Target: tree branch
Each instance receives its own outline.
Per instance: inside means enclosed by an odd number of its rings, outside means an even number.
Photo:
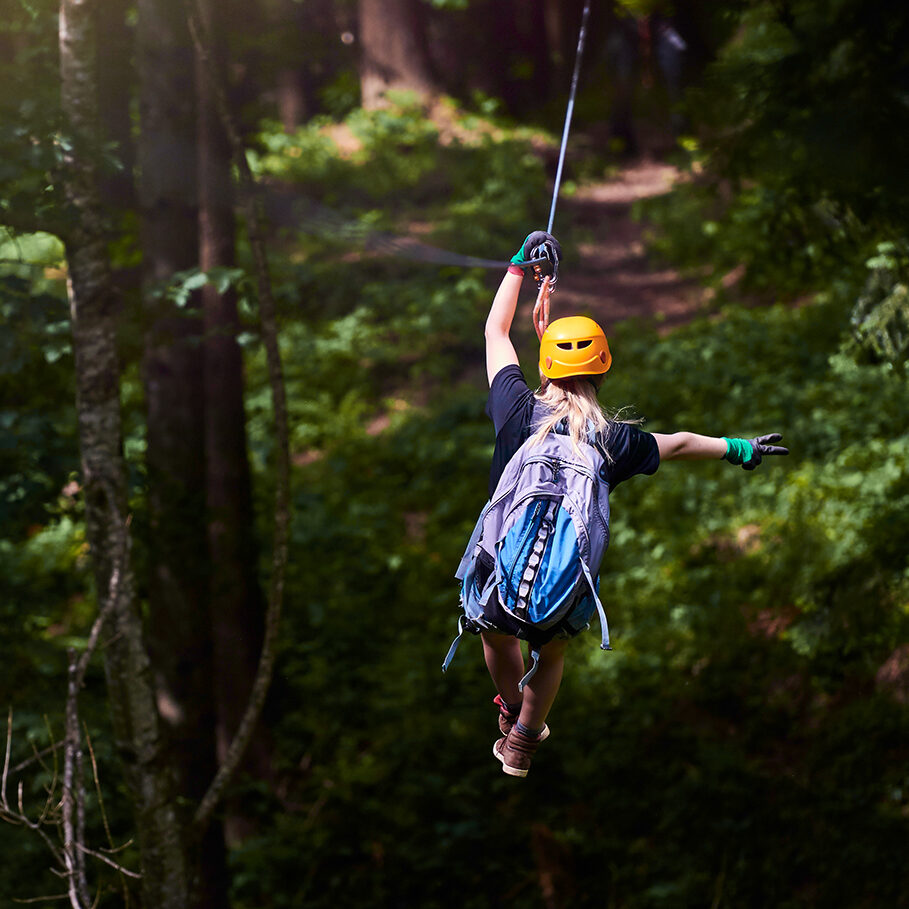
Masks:
[[[123,875],[138,880],[142,879],[142,874],[131,871],[123,866],[104,855],[104,854],[91,849],[81,844],[77,844],[79,850],[83,853],[93,857],[113,868]]]

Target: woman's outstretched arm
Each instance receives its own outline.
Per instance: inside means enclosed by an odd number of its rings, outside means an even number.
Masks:
[[[652,433],[657,443],[661,460],[699,460],[724,458],[748,470],[754,469],[767,455],[789,455],[789,449],[775,444],[783,437],[778,433],[767,434],[751,439],[712,437],[689,432],[678,432],[670,434]]]
[[[690,432],[677,432],[670,434],[652,433],[658,446],[661,461],[674,460],[693,460],[720,459],[724,457],[727,451],[727,443],[723,438],[701,435]]]

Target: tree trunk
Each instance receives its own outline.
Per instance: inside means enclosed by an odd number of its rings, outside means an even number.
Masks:
[[[140,219],[144,279],[143,302],[148,317],[143,366],[147,419],[146,455],[149,519],[149,641],[160,710],[178,768],[180,793],[188,808],[202,797],[216,770],[211,636],[208,607],[208,553],[206,544],[202,320],[196,295],[181,309],[163,293],[174,282],[175,274],[198,266],[198,209],[194,59],[183,0],[139,0],[137,36],[141,133],[138,146]],[[206,833],[199,858],[198,878],[191,902],[198,907],[225,906],[223,838],[216,826]]]
[[[88,0],[62,0],[60,7],[60,56],[63,110],[70,141],[65,144],[65,192],[72,216],[71,228],[65,237],[69,274],[69,289],[76,374],[76,392],[88,538],[100,604],[110,595],[112,574],[116,565],[119,578],[103,651],[113,730],[135,816],[143,878],[143,904],[148,907],[180,909],[186,905],[188,874],[170,772],[167,766],[126,535],[126,471],[122,456],[118,365],[115,340],[114,297],[96,161],[99,130],[96,96],[92,7]]]
[[[246,442],[242,356],[237,340],[239,321],[234,291],[220,292],[210,283],[201,290],[205,330],[204,355],[205,439],[209,558],[213,569],[210,581],[210,624],[212,632],[214,665],[213,678],[216,719],[216,748],[219,762],[223,761],[241,720],[252,688],[263,638],[264,604],[257,578],[257,556],[253,533],[253,513],[250,474]],[[235,261],[233,191],[231,175],[232,150],[219,115],[208,66],[218,69],[220,84],[224,85],[224,0],[201,0],[198,6],[209,41],[210,62],[197,59],[200,259],[203,270],[232,266]],[[268,773],[268,747],[262,734],[256,734],[246,760],[246,767],[260,777]],[[252,831],[251,822],[228,803],[225,825],[229,842],[237,842]]]
[[[362,106],[367,109],[374,109],[385,104],[385,93],[390,90],[410,90],[422,95],[432,95],[437,89],[432,75],[426,48],[425,30],[420,7],[420,0],[359,0],[359,26],[361,50],[360,71]]]

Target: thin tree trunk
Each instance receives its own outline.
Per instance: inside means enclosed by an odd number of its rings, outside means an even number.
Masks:
[[[142,371],[146,391],[150,570],[149,585],[149,634],[160,709],[175,749],[182,759],[181,792],[197,797],[214,768],[213,715],[211,691],[211,652],[207,607],[207,554],[205,541],[204,450],[202,381],[202,325],[196,298],[181,310],[162,294],[177,273],[198,265],[193,59],[180,0],[138,0],[137,56],[140,79],[140,139],[139,143],[141,226],[144,272],[144,305],[149,318]]]
[[[242,355],[237,339],[239,324],[235,293],[231,290],[222,293],[211,283],[201,290],[205,330],[204,359],[206,479],[209,559],[213,569],[210,581],[210,621],[213,643],[213,680],[216,718],[216,754],[222,763],[238,728],[251,692],[263,636],[264,603],[257,577],[257,556],[253,534],[253,509],[246,435]],[[203,270],[234,265],[235,258],[231,145],[221,122],[206,63],[197,57],[200,258]],[[224,85],[224,0],[203,0],[198,4],[211,45],[211,64],[218,70],[220,83]],[[252,822],[228,803],[224,825],[229,842],[237,842],[253,831]],[[268,773],[268,749],[260,729],[247,756],[246,767],[260,777]]]
[[[289,423],[281,357],[278,341],[276,310],[269,273],[260,204],[239,131],[233,119],[209,49],[210,41],[197,10],[198,3],[188,0],[193,37],[200,62],[209,75],[211,91],[232,149],[234,162],[239,174],[247,231],[252,252],[257,282],[260,322],[265,350],[275,418],[275,493],[272,567],[263,642],[254,683],[242,720],[213,781],[198,807],[193,819],[193,828],[198,836],[207,828],[230,780],[235,773],[248,749],[259,721],[274,671],[288,555],[289,530],[291,521]]]
[[[126,471],[122,456],[118,364],[115,341],[114,298],[96,162],[98,132],[92,8],[88,0],[62,0],[60,7],[60,52],[63,113],[70,140],[65,145],[65,191],[72,218],[65,238],[69,271],[69,290],[76,377],[76,393],[88,538],[101,608],[106,605],[115,557],[129,552],[122,539],[126,529]],[[120,558],[116,600],[112,603],[103,652],[114,738],[124,766],[124,777],[132,803],[139,840],[144,906],[180,909],[186,905],[188,874],[172,784],[173,779],[166,762],[134,578],[128,554]]]
[[[181,310],[161,293],[178,272],[199,267],[199,229],[195,63],[182,0],[138,0],[137,56],[140,80],[140,174],[141,232],[145,272],[144,306],[149,318],[143,367],[146,394],[148,494],[150,523],[149,634],[160,708],[178,765],[180,791],[188,808],[202,798],[217,769],[212,637],[209,616],[209,565],[206,535],[204,363],[203,321],[197,294]],[[197,909],[218,909],[227,905],[225,848],[221,824],[214,824],[199,841],[191,903]]]

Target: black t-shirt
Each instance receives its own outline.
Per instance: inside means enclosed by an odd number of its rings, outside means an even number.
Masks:
[[[532,433],[534,428],[533,414],[535,397],[525,380],[522,372],[517,365],[508,365],[497,373],[491,385],[486,411],[494,423],[496,438],[489,483],[490,497],[509,460]],[[654,437],[636,426],[619,422],[613,422],[605,445],[613,459],[612,463],[605,461],[606,478],[611,490],[623,481],[637,474],[653,475],[660,463],[658,446]]]

